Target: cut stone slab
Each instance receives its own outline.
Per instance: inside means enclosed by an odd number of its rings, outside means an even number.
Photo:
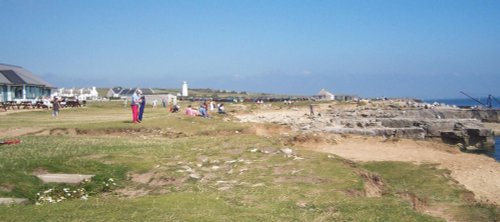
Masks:
[[[36,176],[41,179],[44,183],[63,183],[76,184],[80,183],[86,179],[89,179],[96,175],[91,175],[71,174],[41,174]]]
[[[24,198],[0,198],[0,205],[4,205],[17,204],[25,204],[29,203],[29,200]]]

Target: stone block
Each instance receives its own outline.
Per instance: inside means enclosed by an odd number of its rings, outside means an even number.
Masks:
[[[44,183],[60,183],[77,184],[82,182],[83,180],[92,178],[95,175],[91,175],[71,174],[42,174],[36,176],[41,179]]]

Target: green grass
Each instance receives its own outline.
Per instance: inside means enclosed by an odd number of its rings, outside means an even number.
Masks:
[[[396,195],[404,193],[408,193],[413,194],[432,207],[446,206],[446,211],[458,221],[498,221],[500,218],[500,207],[484,203],[478,203],[470,202],[473,194],[455,181],[450,178],[448,170],[438,169],[433,165],[416,165],[400,162],[371,162],[361,165],[365,168],[382,176],[389,186],[390,193]]]
[[[134,125],[129,122],[130,110],[117,102],[96,102],[83,109],[63,109],[58,119],[51,119],[49,111],[25,112],[0,116],[0,129],[11,129],[36,127],[49,132],[20,136],[24,143],[0,147],[0,197],[23,197],[35,202],[37,193],[53,187],[64,187],[68,185],[43,184],[32,173],[43,170],[53,173],[96,174],[87,188],[93,195],[87,200],[70,200],[55,204],[10,206],[0,206],[1,221],[233,221],[440,221],[442,219],[423,214],[412,209],[410,203],[397,195],[402,192],[410,192],[432,204],[439,204],[452,207],[448,214],[455,218],[465,218],[469,221],[494,221],[499,209],[495,206],[467,203],[462,199],[469,192],[448,178],[446,171],[436,169],[431,166],[419,166],[407,163],[383,162],[357,165],[339,158],[329,158],[327,154],[293,148],[300,160],[285,156],[279,150],[284,147],[279,136],[256,136],[247,129],[253,125],[224,120],[220,115],[210,119],[187,117],[181,114],[171,114],[162,109],[148,109],[143,123]],[[386,184],[387,192],[383,197],[367,198],[362,195],[365,183],[359,172],[371,171],[381,176]],[[115,179],[119,189],[109,192],[102,192],[102,183],[109,178]],[[153,175],[147,183],[135,182],[135,175]],[[127,197],[127,191],[147,191],[142,195]],[[193,173],[200,175],[199,179],[190,178]],[[251,152],[255,149],[269,152]]]
[[[463,196],[471,194],[465,190],[465,188],[449,178],[449,170],[438,169],[431,165],[412,165],[401,162],[373,162],[371,163],[363,164],[364,167],[373,172],[379,173],[391,186],[390,187],[392,193],[411,193],[416,195],[421,198],[434,202],[446,202],[450,201],[455,202],[462,201],[465,197]]]

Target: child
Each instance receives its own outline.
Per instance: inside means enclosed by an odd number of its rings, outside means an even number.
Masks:
[[[58,116],[59,110],[61,106],[57,97],[54,97],[53,103],[53,107],[51,108],[53,108],[52,117],[56,118]]]

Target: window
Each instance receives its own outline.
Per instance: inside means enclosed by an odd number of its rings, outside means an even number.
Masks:
[[[11,86],[11,93],[14,97],[12,98],[17,99],[23,99],[23,87],[21,86]]]

